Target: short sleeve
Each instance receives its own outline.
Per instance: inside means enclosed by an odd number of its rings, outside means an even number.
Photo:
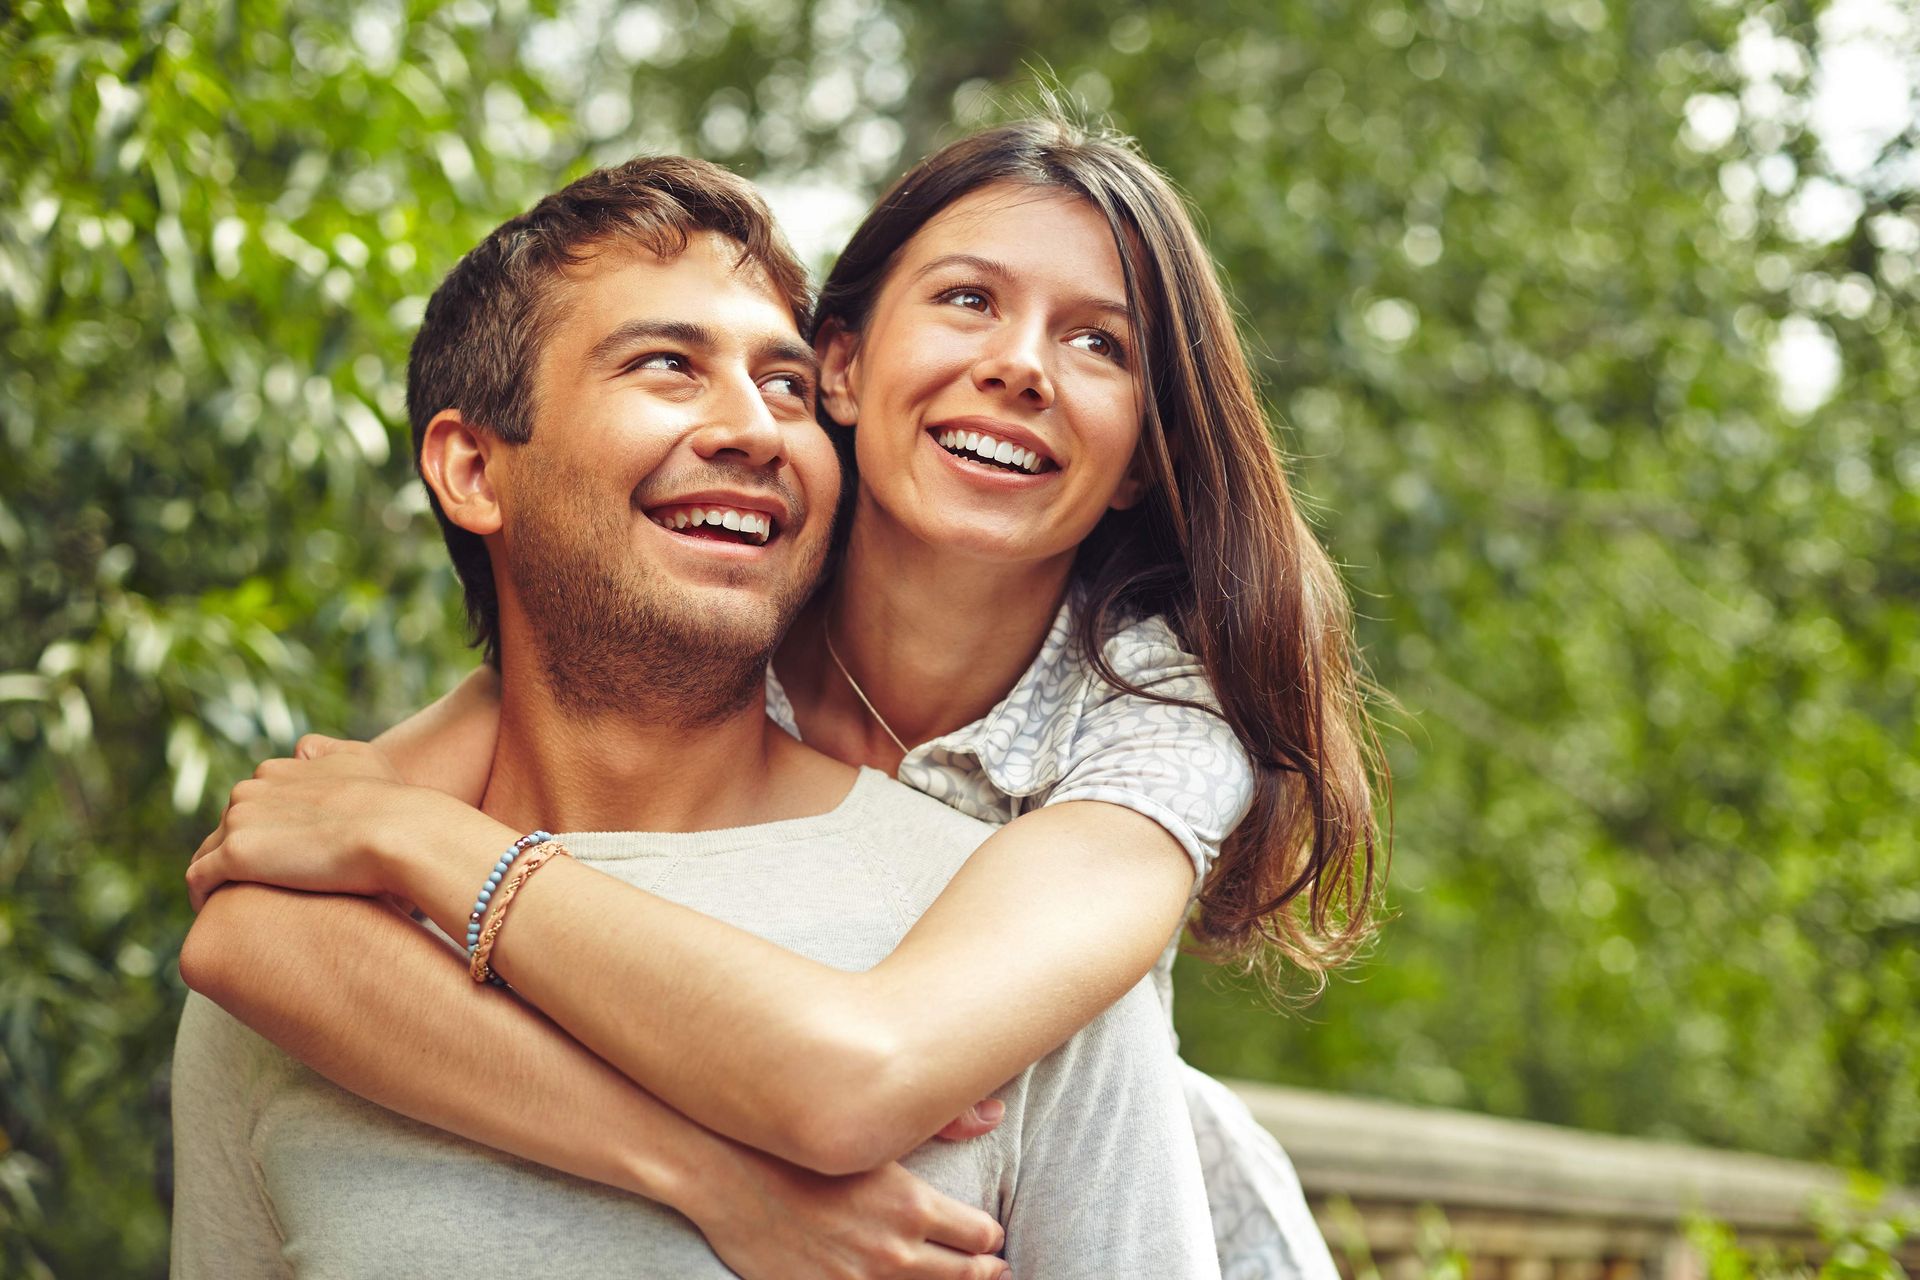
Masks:
[[[1162,824],[1193,860],[1197,886],[1212,866],[1224,842],[1251,807],[1255,781],[1252,765],[1233,730],[1212,708],[1219,705],[1199,660],[1184,651],[1167,623],[1154,617],[1131,625],[1108,641],[1103,651],[1116,674],[1157,695],[1200,703],[1201,707],[1168,704],[1116,688],[1089,669],[1061,779],[1044,798],[1045,805],[1075,800],[1100,800],[1134,810]]]

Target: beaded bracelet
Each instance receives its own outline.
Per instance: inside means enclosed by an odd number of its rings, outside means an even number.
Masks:
[[[525,858],[500,890],[485,928],[472,952],[470,960],[470,975],[475,982],[485,982],[501,988],[507,984],[493,972],[489,964],[490,955],[512,901],[528,879],[555,855],[569,855],[567,849],[550,840]]]
[[[469,918],[466,940],[466,948],[471,960],[480,940],[481,922],[495,893],[511,864],[525,849],[552,839],[552,835],[544,830],[536,830],[518,839],[498,859],[481,890]]]

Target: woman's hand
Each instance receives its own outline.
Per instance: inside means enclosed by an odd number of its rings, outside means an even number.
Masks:
[[[739,1175],[693,1218],[721,1260],[748,1280],[880,1280],[897,1277],[918,1280],[995,1280],[1009,1274],[1005,1263],[993,1254],[1004,1245],[1004,1231],[990,1215],[941,1194],[895,1162],[866,1173],[836,1178],[819,1174],[743,1149]]]
[[[186,876],[194,910],[198,911],[212,892],[229,881],[250,881],[301,890],[371,896],[391,891],[380,856],[381,848],[407,843],[407,833],[430,831],[446,820],[449,809],[472,818],[473,810],[439,792],[407,785],[384,753],[370,745],[311,736],[301,739],[296,758],[269,760],[233,789],[220,826],[197,850]]]

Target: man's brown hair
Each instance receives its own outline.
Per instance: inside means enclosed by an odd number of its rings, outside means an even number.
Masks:
[[[586,262],[599,252],[632,245],[667,261],[684,251],[694,233],[715,232],[740,244],[740,262],[757,264],[792,310],[798,332],[808,332],[811,296],[805,273],[761,197],[748,181],[707,161],[678,156],[641,157],[587,174],[497,228],[452,269],[431,297],[410,353],[407,400],[417,470],[427,425],[444,409],[457,409],[466,422],[517,445],[530,439],[536,414],[534,376],[542,349],[559,316],[558,288],[563,270]],[[498,600],[484,539],[449,522],[430,486],[428,496],[463,587],[471,640],[495,666],[499,660]]]

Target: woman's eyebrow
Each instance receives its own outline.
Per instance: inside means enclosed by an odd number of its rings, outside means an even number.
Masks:
[[[953,253],[936,258],[926,264],[915,273],[913,278],[917,281],[941,269],[952,267],[964,268],[987,278],[998,281],[1013,281],[1017,274],[1005,264],[975,255],[962,253]],[[1081,306],[1112,315],[1123,323],[1131,324],[1132,312],[1124,302],[1092,295],[1084,295],[1071,300],[1072,305]]]
[[[982,275],[1001,280],[1011,279],[1014,273],[1004,264],[975,255],[962,253],[950,253],[931,260],[915,273],[914,279],[918,280],[941,269],[949,267],[962,267]]]

